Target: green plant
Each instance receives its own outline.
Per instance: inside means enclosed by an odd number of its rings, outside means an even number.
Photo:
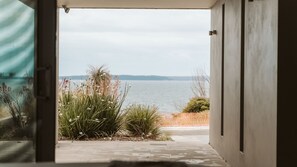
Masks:
[[[134,104],[126,108],[125,119],[126,128],[130,133],[131,134],[135,136],[150,137],[156,137],[160,134],[159,127],[160,115],[158,114],[157,107],[153,106],[138,105]]]
[[[92,68],[89,79],[79,87],[70,90],[70,80],[63,80],[61,86],[59,101],[59,128],[61,136],[73,139],[77,139],[99,137],[112,136],[118,132],[122,128],[123,120],[123,115],[121,109],[123,103],[128,92],[127,86],[124,90],[123,94],[118,93],[119,82],[117,80],[113,82],[111,80],[111,74],[102,67],[98,68]]]
[[[60,106],[65,106],[69,104],[73,99],[75,97],[73,93],[71,92],[70,85],[71,84],[70,80],[65,79],[64,78],[60,84],[59,89],[61,94],[60,94],[59,98],[59,102]]]
[[[119,102],[111,96],[105,96],[94,94],[96,95],[81,95],[74,99],[68,104],[60,108],[59,120],[60,126],[60,132],[62,136],[71,138],[72,139],[79,139],[83,137],[87,137],[89,138],[103,136],[109,136],[113,135],[118,132],[121,127],[122,123],[122,115],[120,111],[121,107],[121,102]]]
[[[203,98],[195,97],[191,99],[190,100],[187,104],[186,106],[183,110],[183,112],[188,113],[192,113],[201,112],[207,110],[209,110],[210,104],[208,99],[207,98]]]
[[[97,90],[101,92],[104,95],[110,92],[110,88],[109,88],[111,81],[111,76],[104,66],[99,67],[99,68],[91,66],[90,67],[89,74],[89,78],[91,82],[91,85],[93,90]]]

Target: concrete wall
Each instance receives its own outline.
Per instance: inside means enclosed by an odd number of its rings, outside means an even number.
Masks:
[[[221,127],[221,117],[220,113],[221,109],[221,80],[222,82],[221,75],[221,68],[222,57],[221,53],[222,47],[221,43],[222,39],[222,19],[221,15],[222,11],[221,7],[222,3],[220,0],[212,9],[211,14],[211,26],[212,30],[216,30],[217,34],[212,36],[211,39],[211,48],[210,67],[211,65],[210,74],[211,78],[210,79],[210,104],[211,102],[210,110],[211,108],[210,117],[210,126],[209,130],[210,138],[210,144],[215,147],[215,149],[221,154],[219,155],[223,155],[223,151],[224,149],[223,145],[218,144],[221,143],[222,139],[220,134],[221,134],[220,125]]]
[[[240,91],[241,79],[241,31],[242,33],[241,1],[237,0],[221,0],[212,8],[212,29],[218,30],[218,35],[212,36],[211,69],[211,104],[210,127],[210,143],[218,152],[231,166],[238,167],[276,167],[276,154],[277,103],[277,44],[278,0],[269,0],[249,2],[246,0],[245,24],[244,57],[244,108],[244,149],[242,153],[240,150],[240,100],[241,95]],[[222,48],[222,26],[221,22],[222,14],[222,4],[225,3],[225,36],[224,59],[224,96],[224,134],[222,137],[220,132],[221,126],[221,88]]]
[[[120,9],[124,8],[129,9],[208,9],[213,6],[213,4],[218,0],[57,0],[58,2],[58,7],[63,7],[63,4],[64,5],[70,8],[111,8]]]

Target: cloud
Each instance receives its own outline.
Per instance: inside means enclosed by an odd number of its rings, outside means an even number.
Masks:
[[[89,65],[98,65],[107,64],[113,74],[141,74],[148,75],[152,74],[159,75],[192,75],[196,68],[209,68],[209,49],[210,42],[208,34],[210,23],[210,11],[205,10],[201,11],[197,10],[117,10],[113,9],[105,10],[71,10],[67,15],[61,9],[60,14],[60,75],[65,75],[84,74]]]

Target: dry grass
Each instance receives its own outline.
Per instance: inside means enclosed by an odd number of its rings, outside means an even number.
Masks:
[[[208,125],[209,121],[209,111],[203,111],[205,112],[197,113],[181,113],[164,115],[162,116],[161,125],[161,126],[165,127],[172,126],[204,126]]]

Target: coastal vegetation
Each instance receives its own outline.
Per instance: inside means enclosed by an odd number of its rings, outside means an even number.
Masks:
[[[185,126],[204,126],[208,125],[209,121],[209,112],[207,111],[203,111],[205,112],[195,113],[182,113],[166,114],[162,115],[160,123],[162,127],[167,127],[178,126],[176,127]]]
[[[61,100],[61,105],[59,108],[59,118],[60,132],[61,136],[67,137],[73,139],[100,137],[112,136],[120,130],[122,123],[123,116],[121,112],[121,107],[122,101],[108,95],[90,94],[81,94],[79,95],[72,95],[76,97],[73,97],[65,104],[62,96]],[[67,99],[67,97],[64,98]]]
[[[184,107],[182,112],[187,113],[199,113],[204,111],[208,111],[210,108],[210,104],[208,96],[209,90],[210,81],[209,77],[203,69],[198,69],[200,70],[197,70],[196,74],[193,78],[192,91],[194,95],[195,96],[191,98],[185,107]]]
[[[59,127],[60,136],[73,139],[77,139],[112,136],[116,134],[121,129],[123,121],[123,114],[121,110],[122,105],[128,91],[126,88],[124,94],[119,94],[119,81],[112,82],[111,76],[107,70],[102,66],[98,68],[90,66],[89,77],[85,82],[73,89],[71,87],[71,81],[66,79],[63,80],[60,86],[59,107],[58,106],[59,114]]]
[[[129,132],[131,134],[135,136],[143,136],[147,137],[154,138],[160,134],[160,130],[159,123],[161,117],[160,116],[158,112],[157,107],[153,106],[148,106],[137,104],[139,105],[135,104],[130,106],[124,111],[126,112],[125,119],[125,124],[126,128]]]
[[[123,104],[129,91],[129,87],[125,85],[124,89],[120,88],[120,83],[119,78],[110,74],[108,70],[103,66],[100,67],[90,67],[88,74],[88,78],[83,82],[75,86],[70,79],[64,79],[60,82],[58,102],[59,122],[59,135],[61,139],[89,139],[94,138],[98,139],[103,138],[112,138],[117,136],[124,137],[139,137],[145,139],[158,139],[163,136],[160,129],[161,126],[189,126],[208,125],[209,98],[205,97],[196,96],[190,99],[187,105],[182,109],[182,112],[170,115],[160,114],[156,106],[147,106],[139,104],[133,104],[124,109]],[[23,87],[12,91],[7,85],[2,85],[0,93],[0,118],[5,118],[10,117],[14,125],[4,126],[0,126],[0,138],[4,139],[19,138],[29,138],[33,137],[33,133],[32,126],[34,125],[35,111],[35,99],[33,93],[33,82],[32,78],[28,77]]]
[[[87,139],[106,139],[114,140],[126,138],[129,140],[132,138],[149,139],[157,140],[161,138],[166,140],[170,139],[166,135],[162,134],[160,128],[162,126],[187,126],[208,125],[208,120],[209,100],[205,97],[196,96],[190,99],[190,100],[180,113],[168,115],[160,114],[157,107],[153,106],[138,104],[132,104],[124,108],[123,104],[129,92],[129,86],[125,86],[124,89],[120,87],[120,80],[115,76],[111,75],[107,68],[103,66],[99,67],[90,67],[87,79],[75,87],[71,80],[67,79],[63,79],[60,84],[58,107],[59,115],[59,133],[60,139],[84,140]]]
[[[91,67],[89,73],[89,78],[80,85],[75,88],[71,88],[71,81],[66,79],[63,80],[60,86],[59,105],[59,134],[61,138],[72,139],[108,138],[123,136],[150,138],[157,139],[160,134],[159,131],[159,116],[157,113],[157,108],[149,106],[136,105],[132,105],[126,109],[122,109],[123,103],[129,91],[129,87],[125,86],[124,91],[120,93],[120,84],[119,80],[112,77],[107,69],[103,66],[99,67],[100,68]]]
[[[208,98],[194,97],[192,98],[191,98],[189,102],[188,102],[186,106],[183,110],[184,113],[194,113],[199,112],[197,113],[202,112],[208,110],[209,110],[210,104],[209,105],[209,100]]]
[[[197,69],[195,74],[192,78],[192,91],[194,95],[194,97],[205,98],[207,98],[209,96],[210,78],[207,74],[205,70],[202,68],[198,69]]]

